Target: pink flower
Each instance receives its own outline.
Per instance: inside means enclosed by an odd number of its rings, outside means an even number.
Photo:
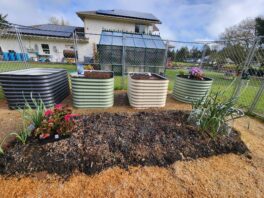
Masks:
[[[56,106],[55,104],[55,109],[59,109],[58,110],[62,109],[63,105],[61,104],[57,104]]]
[[[72,114],[68,114],[64,116],[65,121],[68,122],[70,121],[71,115]]]
[[[71,121],[69,120],[73,117],[80,116],[77,114],[68,114],[64,116],[64,118],[66,122]]]
[[[53,111],[49,109],[47,111],[46,110],[44,114],[47,118],[48,117],[53,114]]]

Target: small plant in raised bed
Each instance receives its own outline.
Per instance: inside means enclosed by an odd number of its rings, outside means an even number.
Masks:
[[[215,138],[219,134],[221,135],[228,134],[231,130],[230,126],[228,126],[228,122],[232,121],[236,118],[243,116],[244,114],[242,111],[234,107],[237,99],[232,97],[225,101],[223,101],[221,91],[216,93],[210,93],[207,97],[205,96],[192,104],[192,111],[188,119],[190,121],[196,124],[200,130],[200,131],[208,133],[211,137]]]
[[[74,117],[79,116],[76,114],[72,114],[72,109],[68,107],[58,104],[53,109],[49,109],[44,112],[44,117],[39,127],[34,131],[34,135],[39,138],[42,139],[48,139],[52,138],[54,139],[58,139],[61,137],[69,136],[70,132],[73,128],[75,123]]]

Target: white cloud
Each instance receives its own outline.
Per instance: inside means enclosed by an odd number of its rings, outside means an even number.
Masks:
[[[233,1],[227,0],[222,0],[215,4],[213,8],[214,12],[213,13],[212,18],[208,25],[206,29],[210,35],[211,36],[215,38],[228,27],[237,24],[241,21],[246,18],[254,18],[259,15],[264,14],[264,1],[262,0],[231,0]]]

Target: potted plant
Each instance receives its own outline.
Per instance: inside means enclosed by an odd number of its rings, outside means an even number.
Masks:
[[[213,79],[206,77],[205,77],[203,72],[200,68],[196,67],[194,67],[189,70],[189,75],[183,74],[176,75],[175,84],[174,82],[173,96],[176,100],[187,103],[191,103],[196,101],[200,99],[206,95],[209,91],[212,85]]]
[[[114,77],[113,72],[106,71],[92,70],[84,70],[84,74],[83,75],[79,74],[72,74],[71,77],[72,92],[73,102],[73,106],[77,108],[103,107],[109,107],[113,106],[114,100]]]
[[[166,102],[168,85],[169,81],[168,79],[160,75],[152,73],[136,72],[138,73],[129,73],[128,78],[128,94],[129,102],[132,107],[139,108],[157,107],[161,107],[165,106]]]

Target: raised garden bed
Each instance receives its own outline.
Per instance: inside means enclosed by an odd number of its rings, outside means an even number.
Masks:
[[[72,93],[73,101],[73,106],[78,108],[101,107],[109,107],[113,106],[114,100],[114,79],[113,74],[112,72],[104,71],[99,71],[92,70],[88,71],[84,71],[84,75],[71,74]]]
[[[209,78],[203,77],[203,80],[198,80],[190,78],[189,79],[189,75],[177,75],[175,80],[173,92],[172,94],[175,99],[179,101],[187,103],[191,103],[200,99],[206,95],[209,91],[212,85],[213,81],[211,78]]]
[[[159,107],[164,107],[166,102],[168,85],[169,82],[168,79],[157,74],[149,73],[129,73],[128,78],[128,94],[129,102],[132,107],[138,108]]]
[[[68,80],[67,71],[63,69],[32,68],[34,69],[29,69],[7,72],[0,73],[0,83],[2,87],[9,106],[12,110],[19,107],[24,107],[27,101],[32,107],[35,107],[31,99],[41,99],[44,103],[46,107],[50,107],[57,103],[59,103],[70,94]]]
[[[57,141],[44,144],[35,139],[29,139],[28,144],[23,145],[17,142],[13,142],[6,151],[4,156],[0,156],[0,173],[3,175],[26,174],[42,171],[59,174],[63,176],[69,176],[73,171],[78,170],[87,174],[91,174],[113,166],[118,166],[126,168],[130,165],[148,165],[167,166],[179,160],[187,160],[194,159],[227,153],[243,154],[249,150],[241,140],[238,132],[233,131],[228,135],[218,136],[213,139],[206,133],[199,132],[195,126],[187,124],[187,120],[188,114],[177,111],[155,111],[153,112],[141,112],[133,114],[124,114],[99,113],[78,117],[74,128],[70,137]]]

